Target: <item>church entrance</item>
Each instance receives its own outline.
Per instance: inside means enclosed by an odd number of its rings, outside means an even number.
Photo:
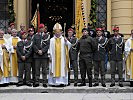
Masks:
[[[59,22],[62,26],[62,28],[65,22],[66,24],[66,29],[70,27],[72,27],[70,26],[74,23],[75,17],[74,18],[75,13],[75,9],[74,11],[75,7],[75,0],[32,0],[32,18],[34,15],[35,11],[37,7],[37,3],[39,3],[40,18],[40,22],[43,23],[48,26],[48,31],[52,32],[54,24],[57,22]]]

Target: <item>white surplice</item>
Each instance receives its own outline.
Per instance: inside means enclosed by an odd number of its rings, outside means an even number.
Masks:
[[[131,66],[131,60],[132,62],[131,58],[132,59],[131,55],[131,51],[132,53],[133,51],[130,50],[133,49],[131,46],[133,45],[131,43],[133,42],[131,42],[133,39],[131,36],[125,43],[125,53],[124,51],[125,56],[124,60],[125,62],[125,66],[124,64],[125,70],[125,81],[128,81],[132,80],[133,82],[132,76],[133,72],[132,68],[133,66]]]
[[[62,36],[58,37],[61,39],[61,62],[60,60],[61,66],[60,65],[61,70],[61,74],[60,77],[55,77],[55,57],[56,59],[55,50],[55,41],[57,37],[55,35],[54,37],[50,39],[50,46],[49,50],[50,56],[51,61],[49,65],[49,71],[48,84],[51,85],[58,85],[62,84],[67,85],[68,83],[68,70],[66,70],[66,51],[65,47],[68,46],[68,51],[70,49],[71,45],[72,44],[68,41],[65,42],[64,37]],[[50,74],[52,71],[53,74],[52,75]]]
[[[8,40],[8,50],[10,58],[10,77],[9,81],[15,83],[19,82],[18,81],[18,77],[13,77],[12,68],[12,54],[15,52],[13,47],[12,42],[13,38],[17,38],[18,40],[18,42],[22,40],[18,37],[15,37],[11,36]]]

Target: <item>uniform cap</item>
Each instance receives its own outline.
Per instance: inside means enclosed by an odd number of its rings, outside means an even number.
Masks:
[[[29,28],[28,31],[28,32],[33,31],[34,31],[33,28]]]
[[[14,23],[10,23],[10,26],[15,25]]]
[[[115,27],[114,29],[113,27],[113,31],[119,31],[119,27]]]
[[[39,27],[40,28],[44,28],[44,24],[40,24]]]
[[[102,31],[102,28],[96,28],[96,31]]]
[[[74,32],[75,31],[71,28],[70,27],[67,31],[69,32],[70,31]]]
[[[21,32],[21,35],[27,34],[26,31],[22,31],[24,32]]]

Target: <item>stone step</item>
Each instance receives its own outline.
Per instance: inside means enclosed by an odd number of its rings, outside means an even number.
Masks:
[[[50,87],[50,86],[46,88],[45,88],[40,85],[41,86],[34,88],[36,87],[29,87],[25,86],[17,87],[13,85],[14,86],[4,87],[0,87],[0,93],[133,93],[133,87],[131,87],[129,86],[129,82],[125,82],[127,83],[124,83],[124,87],[119,87],[117,83],[116,86],[112,87],[108,86],[111,84],[107,84],[107,87],[97,86],[99,87],[88,87],[88,83],[87,86],[79,87],[74,87],[72,83],[70,86],[62,87]]]
[[[106,78],[105,77],[106,82],[111,82],[111,74],[106,74],[105,76]],[[70,82],[73,83],[74,83],[74,75],[70,75]],[[81,75],[79,73],[78,78],[78,82],[81,82]],[[116,81],[117,83],[118,81],[118,74],[115,75]],[[42,73],[40,76],[40,80],[42,83]],[[86,75],[86,82],[88,82],[88,79]],[[123,82],[124,80],[124,73],[123,75]],[[94,74],[93,76],[93,83],[94,81]],[[99,81],[101,79],[100,75],[99,77]],[[48,79],[48,74],[47,77]]]

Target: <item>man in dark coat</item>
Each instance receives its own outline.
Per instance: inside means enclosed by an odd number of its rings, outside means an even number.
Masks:
[[[93,38],[88,35],[89,33],[88,29],[87,28],[83,28],[82,30],[82,34],[83,34],[81,38],[79,40],[77,46],[77,51],[78,51],[80,52],[79,57],[79,66],[82,80],[81,84],[78,85],[81,86],[86,86],[85,77],[86,79],[86,71],[87,73],[87,74],[89,82],[89,87],[92,87],[92,65],[93,67],[92,63],[93,57],[93,53],[97,50],[97,46],[96,43]]]
[[[123,87],[123,80],[122,76],[123,78],[123,72],[122,74],[123,68],[123,58],[124,44],[124,40],[119,33],[119,28],[115,28],[113,29],[114,35],[114,36],[109,39],[108,45],[110,60],[110,64],[111,68],[110,66],[111,70],[111,83],[110,87],[116,86],[115,85],[115,77],[116,69],[118,70],[119,84],[120,87]]]
[[[18,86],[22,86],[24,82],[25,81],[26,81],[26,85],[28,86],[32,86],[32,84],[30,82],[31,76],[30,78],[31,74],[31,65],[32,59],[31,55],[32,51],[32,42],[31,41],[26,39],[26,38],[28,34],[25,32],[23,32],[21,33],[22,39],[21,41],[17,43],[17,50],[18,62],[18,66],[19,76],[18,77],[19,81]],[[23,79],[23,75],[25,72],[25,79]]]
[[[44,24],[40,24],[39,27],[40,32],[39,32],[34,35],[33,42],[34,56],[33,56],[35,60],[35,82],[33,86],[36,87],[40,86],[39,85],[40,73],[40,69],[42,66],[42,73],[43,83],[43,87],[47,87],[46,81],[47,77],[47,70],[46,70],[47,68],[48,52],[50,41],[50,35],[49,35],[44,32],[45,28],[44,30]]]
[[[96,40],[97,44],[97,48],[98,48],[94,53],[93,59],[94,67],[94,74],[95,84],[92,86],[98,86],[99,84],[99,80],[98,79],[99,75],[99,71],[101,75],[101,83],[103,87],[106,87],[105,82],[105,56],[107,49],[107,47],[108,39],[103,36],[103,33],[102,28],[98,28],[96,29],[97,35]]]
[[[69,28],[67,33],[68,35],[68,39],[67,37],[68,41],[72,44],[72,46],[69,51],[70,63],[73,69],[74,73],[74,86],[77,86],[78,78],[78,64],[77,60],[78,56],[78,52],[76,51],[76,47],[78,40],[74,35],[74,30],[71,28]]]

